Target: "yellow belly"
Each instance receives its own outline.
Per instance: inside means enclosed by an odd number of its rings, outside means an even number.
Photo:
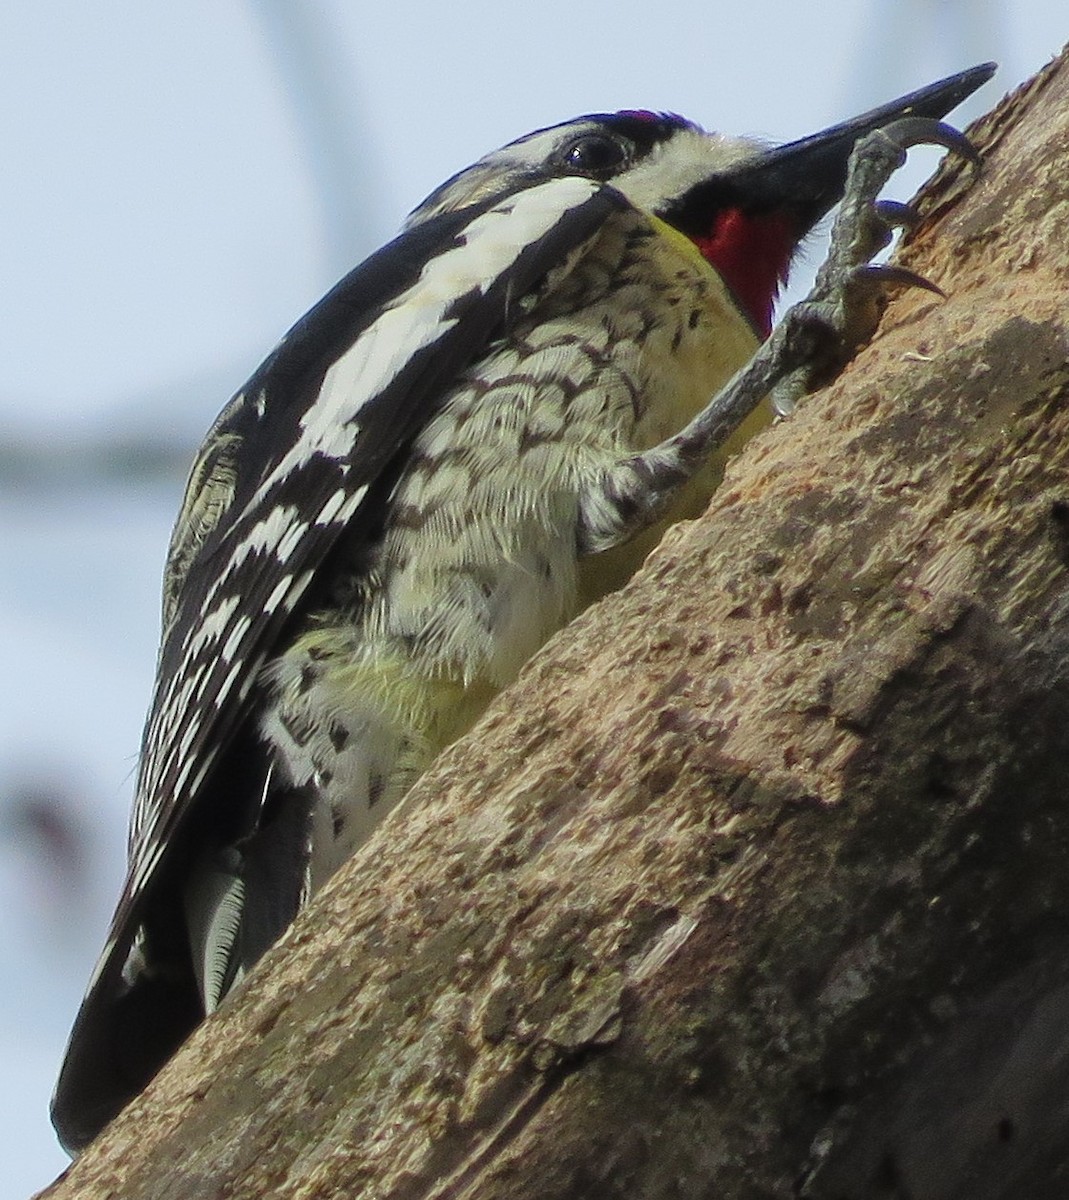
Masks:
[[[339,724],[373,744],[405,743],[406,764],[397,773],[410,781],[444,746],[461,734],[549,637],[586,606],[627,582],[672,522],[700,514],[721,478],[726,455],[770,419],[767,413],[755,413],[680,493],[663,518],[624,544],[596,555],[575,556],[581,504],[622,456],[656,445],[685,426],[752,355],[760,342],[715,273],[687,239],[636,214],[604,236],[572,275],[463,378],[414,444],[411,467],[396,484],[393,518],[361,585],[359,604],[320,616],[275,671],[281,692],[292,697],[294,725]],[[312,695],[303,692],[312,664],[332,661],[331,680]],[[305,774],[315,771],[319,751],[309,754]],[[324,740],[323,761],[333,756]]]
[[[643,385],[651,398],[647,418],[635,429],[634,449],[647,449],[679,431],[704,408],[735,373],[749,361],[761,342],[723,283],[690,240],[673,228],[655,218],[651,219],[660,236],[650,246],[660,274],[697,298],[685,311],[685,319],[653,334],[644,356],[648,375]],[[683,488],[662,519],[622,545],[596,555],[581,557],[578,567],[580,609],[625,585],[673,523],[701,515],[722,479],[726,461],[773,418],[767,400],[749,416],[695,477]],[[682,325],[683,329],[679,345],[671,345]]]

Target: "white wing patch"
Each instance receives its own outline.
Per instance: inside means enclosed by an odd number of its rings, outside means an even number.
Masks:
[[[348,493],[343,489],[338,489],[327,501],[322,507],[315,521],[315,525],[326,525],[335,519],[346,501]]]
[[[568,176],[526,189],[475,218],[467,227],[458,245],[428,261],[416,282],[398,296],[384,312],[326,372],[321,393],[301,422],[301,437],[263,483],[250,504],[257,505],[283,479],[318,453],[341,462],[351,455],[358,432],[355,419],[364,405],[385,390],[414,354],[440,340],[456,323],[456,318],[446,315],[459,297],[475,290],[485,294],[527,246],[539,240],[572,209],[589,200],[601,186],[589,180]]]
[[[245,636],[252,624],[251,618],[247,615],[242,615],[235,624],[221,650],[221,654],[224,659],[232,660],[236,654]]]
[[[264,602],[263,611],[268,614],[273,613],[285,599],[293,584],[293,574],[287,574],[281,577],[273,591]]]
[[[253,554],[274,550],[296,520],[300,520],[300,514],[295,505],[280,504],[269,509],[266,516],[255,523],[234,550],[226,569],[218,578],[209,592],[201,611],[211,603],[211,598],[217,595],[234,570]]]

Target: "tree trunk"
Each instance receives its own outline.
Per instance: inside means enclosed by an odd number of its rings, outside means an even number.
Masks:
[[[674,529],[632,584],[564,630],[470,735],[444,755],[355,861],[336,878],[252,977],[45,1196],[151,1198],[375,1197],[379,1200],[760,1197],[939,1200],[1069,1196],[1069,62],[1063,58],[971,133],[988,162],[973,191],[952,165],[929,194],[907,263],[947,290],[946,302],[914,290],[894,302],[876,339],[838,381],[747,446],[703,519]]]

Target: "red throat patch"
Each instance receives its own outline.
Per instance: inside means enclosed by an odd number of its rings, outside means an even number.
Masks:
[[[773,307],[781,287],[785,283],[791,258],[796,244],[796,234],[789,216],[783,212],[749,216],[737,208],[720,211],[710,234],[692,239],[708,262],[715,268],[732,293],[740,308],[764,339],[771,331]]]

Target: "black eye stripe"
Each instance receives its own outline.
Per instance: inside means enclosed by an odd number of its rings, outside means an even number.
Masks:
[[[578,120],[590,123],[584,132],[576,133],[559,148],[550,161],[551,167],[564,174],[575,174],[597,179],[608,179],[645,158],[659,145],[669,140],[681,130],[700,130],[699,126],[673,114],[631,110],[614,113],[591,114]]]
[[[685,129],[698,130],[698,125],[674,114],[647,112],[625,111],[606,115],[603,119],[607,127],[612,133],[622,136],[634,146],[637,158],[645,157],[658,143],[668,140],[676,133]]]

